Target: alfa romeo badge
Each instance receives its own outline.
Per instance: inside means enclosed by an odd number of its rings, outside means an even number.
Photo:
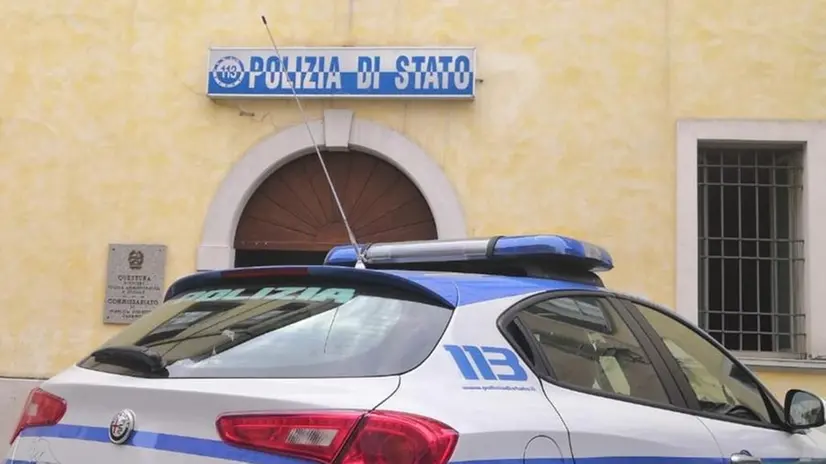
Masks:
[[[128,409],[125,409],[116,414],[109,425],[108,433],[109,439],[113,444],[120,445],[129,440],[135,428],[135,416],[134,412]]]

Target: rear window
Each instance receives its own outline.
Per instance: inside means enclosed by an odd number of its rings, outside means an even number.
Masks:
[[[168,301],[128,327],[103,346],[136,346],[150,349],[163,358],[169,378],[315,378],[380,376],[401,374],[414,368],[428,357],[444,333],[453,312],[408,293],[371,286],[357,286],[332,282],[310,282],[299,280],[267,285],[262,284],[213,287],[187,292]],[[90,357],[78,364],[84,368],[125,375],[147,376],[142,370],[99,362]]]

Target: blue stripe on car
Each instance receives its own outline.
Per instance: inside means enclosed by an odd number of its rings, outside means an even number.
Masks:
[[[312,464],[307,460],[284,457],[235,447],[217,440],[198,438],[178,435],[138,431],[123,446],[131,446],[148,449],[255,464]],[[104,427],[94,427],[60,424],[62,425],[28,428],[21,433],[21,437],[61,438],[102,443],[109,443],[108,429]],[[635,457],[576,457],[576,464],[725,464],[728,460],[721,457],[664,457],[639,456]],[[511,458],[479,460],[451,461],[452,464],[561,464],[567,461],[560,458]],[[818,463],[826,462],[822,459],[776,458],[764,458],[762,462],[771,464]],[[38,464],[34,461],[10,458],[5,460],[5,464]]]
[[[559,290],[581,290],[604,291],[603,288],[571,282],[548,279],[486,275],[439,273],[416,271],[396,271],[386,270],[381,272],[410,280],[448,299],[449,289],[453,286],[455,295],[452,301],[455,306],[465,305],[520,295],[524,295],[540,291]]]
[[[138,431],[123,445],[185,454],[197,456],[229,460],[253,464],[315,464],[307,460],[275,456],[271,454],[238,448],[219,441],[177,435]],[[61,424],[53,426],[29,428],[23,431],[21,437],[61,438],[103,443],[110,443],[108,436],[108,429],[104,427],[92,427]],[[12,459],[13,464],[19,464]]]

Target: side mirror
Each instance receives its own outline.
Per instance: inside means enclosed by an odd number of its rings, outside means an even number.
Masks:
[[[788,391],[785,397],[784,413],[787,426],[793,430],[799,430],[819,427],[826,424],[826,406],[823,399],[811,393],[801,390],[793,389]]]

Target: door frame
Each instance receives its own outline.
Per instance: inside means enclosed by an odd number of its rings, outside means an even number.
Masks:
[[[711,343],[736,365],[742,368],[754,380],[765,400],[768,398],[773,407],[769,411],[776,416],[773,420],[782,418],[782,408],[777,400],[750,370],[715,340],[707,334],[664,307],[635,297],[602,290],[586,290],[566,291],[552,290],[533,295],[517,303],[506,310],[497,318],[497,325],[500,332],[513,347],[518,348],[519,344],[509,332],[508,327],[518,312],[538,302],[556,298],[584,296],[605,298],[638,340],[644,353],[648,356],[670,399],[669,405],[621,395],[568,385],[559,381],[553,373],[553,367],[543,352],[540,345],[521,324],[514,325],[529,345],[535,361],[529,361],[521,348],[516,350],[523,361],[542,380],[559,387],[584,393],[700,417],[731,422],[743,425],[789,433],[786,428],[775,423],[769,424],[757,424],[750,421],[708,413],[701,410],[699,402],[684,373],[679,367],[676,360],[653,328],[634,305],[641,305],[662,313],[687,327],[697,335]],[[679,393],[675,396],[674,389]],[[537,367],[534,363],[541,363]]]
[[[652,342],[662,358],[666,360],[669,371],[691,406],[692,413],[700,417],[736,423],[742,425],[788,432],[787,428],[782,425],[783,407],[753,372],[711,336],[673,312],[664,307],[642,299],[627,295],[616,295],[617,303],[625,306],[628,312],[636,321],[640,328]],[[700,409],[699,401],[684,372],[680,369],[676,358],[672,355],[659,335],[638,309],[635,305],[640,305],[658,312],[689,329],[697,336],[708,342],[735,365],[743,370],[757,386],[764,401],[769,405],[768,409],[772,417],[773,424],[758,424],[751,421],[705,412]]]
[[[673,374],[668,368],[660,353],[650,341],[637,322],[630,314],[626,306],[618,302],[614,293],[601,290],[582,290],[568,291],[552,290],[533,295],[515,304],[502,313],[497,320],[497,325],[500,332],[512,346],[518,347],[519,343],[508,330],[509,325],[520,311],[538,302],[558,298],[581,297],[595,297],[604,298],[641,345],[641,349],[649,359],[669,398],[669,403],[660,403],[632,397],[575,386],[560,382],[554,373],[552,365],[545,355],[539,344],[531,334],[526,332],[522,324],[516,324],[522,338],[526,340],[534,357],[541,365],[537,366],[523,355],[523,349],[516,349],[523,361],[542,380],[559,387],[583,393],[636,404],[681,412],[686,412],[690,410],[674,378]]]
[[[347,150],[351,148],[375,155],[395,166],[414,182],[427,201],[432,213],[440,239],[460,239],[468,236],[465,214],[458,193],[442,168],[424,149],[401,133],[379,123],[356,117],[353,111],[345,109],[324,110],[322,118],[305,124],[298,124],[262,138],[241,156],[218,186],[205,215],[196,260],[196,267],[199,271],[231,268],[234,263],[234,240],[239,218],[250,196],[271,173],[290,161],[308,153],[313,153],[315,148],[307,132],[309,127],[314,139],[326,150]]]

